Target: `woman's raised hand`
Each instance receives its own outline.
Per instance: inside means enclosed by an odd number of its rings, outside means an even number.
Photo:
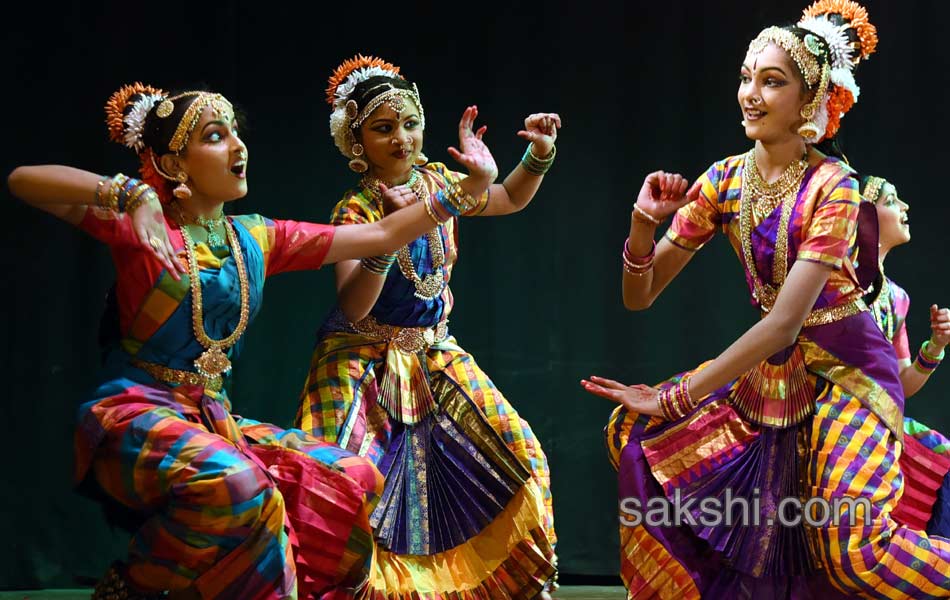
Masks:
[[[935,304],[930,307],[930,322],[932,331],[931,336],[931,343],[942,350],[950,341],[950,309],[946,308],[940,308]]]
[[[549,155],[553,149],[562,121],[557,113],[536,113],[528,116],[525,120],[525,128],[517,133],[518,136],[532,143],[532,153],[539,158],[543,158]]]
[[[478,113],[476,106],[469,106],[465,110],[459,123],[459,149],[449,146],[448,151],[453,158],[467,169],[470,177],[480,180],[486,187],[495,181],[498,175],[498,168],[490,151],[482,139],[487,127],[482,125],[477,131],[473,131],[473,125]]]
[[[642,211],[657,221],[661,221],[682,207],[698,198],[701,186],[698,180],[690,187],[687,180],[679,174],[658,171],[648,174],[641,188],[636,201],[636,206]]]

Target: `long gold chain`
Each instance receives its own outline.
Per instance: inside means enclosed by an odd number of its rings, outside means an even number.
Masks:
[[[770,311],[777,297],[778,292],[776,286],[780,288],[787,274],[788,229],[793,208],[807,168],[807,153],[799,163],[804,163],[804,168],[793,170],[788,167],[780,179],[784,178],[786,173],[795,172],[797,179],[782,182],[781,187],[773,183],[771,187],[761,179],[755,166],[754,149],[746,155],[743,167],[739,217],[741,245],[743,258],[753,283],[753,297],[764,312]],[[782,206],[782,212],[776,235],[773,262],[773,277],[776,287],[766,283],[759,277],[752,248],[753,211],[759,222],[771,213],[780,202]],[[784,196],[778,196],[772,209],[762,215],[754,209],[761,198],[760,194],[766,194],[770,201],[780,190]],[[751,180],[758,177],[759,185]],[[762,190],[772,187],[766,191]]]
[[[434,272],[427,275],[423,278],[418,274],[412,262],[411,254],[408,245],[402,247],[396,252],[397,261],[400,271],[406,279],[413,282],[415,290],[414,297],[425,300],[431,300],[438,297],[442,292],[445,286],[445,278],[442,267],[445,263],[444,250],[440,227],[436,227],[425,234]],[[407,183],[416,196],[418,202],[424,202],[429,192],[423,177],[413,170]],[[364,178],[360,183],[375,199],[379,200],[379,180],[375,178]]]
[[[180,230],[184,241],[189,267],[189,274],[192,299],[192,323],[195,336],[198,342],[206,349],[194,363],[196,369],[200,374],[211,377],[226,373],[231,369],[231,362],[223,351],[235,344],[244,332],[249,318],[249,284],[242,251],[232,224],[225,218],[224,225],[231,250],[231,254],[234,258],[240,284],[240,314],[239,321],[232,333],[225,338],[218,340],[211,339],[204,328],[202,297],[200,274],[194,249],[194,243],[186,227],[182,226]]]
[[[755,201],[752,206],[756,216],[760,221],[770,215],[781,202],[791,193],[797,191],[808,166],[807,157],[807,147],[804,155],[800,160],[792,162],[773,183],[767,183],[762,177],[758,169],[755,157],[755,150],[754,148],[747,153],[743,170],[743,193],[751,193]]]

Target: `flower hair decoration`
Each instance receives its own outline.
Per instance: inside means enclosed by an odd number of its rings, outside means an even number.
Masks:
[[[425,118],[419,93],[415,85],[409,90],[396,87],[384,82],[379,86],[387,88],[370,101],[361,109],[357,106],[357,102],[350,97],[359,84],[373,77],[381,76],[404,80],[398,67],[377,57],[358,55],[345,61],[335,69],[328,81],[327,100],[332,108],[330,119],[330,132],[339,151],[346,157],[352,159],[359,157],[363,148],[357,142],[353,131],[377,108],[385,102],[398,113],[405,111],[405,100],[411,100],[419,110],[421,128],[425,128]]]

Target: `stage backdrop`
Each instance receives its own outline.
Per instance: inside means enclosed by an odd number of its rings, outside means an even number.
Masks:
[[[344,190],[358,182],[328,137],[325,79],[340,61],[357,53],[380,55],[398,64],[421,91],[427,118],[425,150],[431,159],[451,163],[445,148],[456,143],[457,119],[467,104],[476,103],[503,176],[517,164],[525,145],[514,135],[530,112],[557,111],[563,118],[557,162],[531,206],[508,219],[466,219],[461,226],[461,254],[452,284],[457,300],[450,328],[534,428],[550,459],[562,571],[570,576],[609,576],[617,573],[616,481],[605,455],[602,429],[613,406],[580,390],[578,380],[595,373],[631,383],[653,383],[715,356],[756,320],[736,258],[721,236],[707,246],[648,312],[630,313],[621,307],[621,252],[633,201],[646,173],[661,168],[696,177],[715,160],[747,150],[736,102],[738,71],[748,42],[764,25],[795,20],[804,4],[671,0],[665,2],[333,3],[199,3],[171,1],[21,5],[3,18],[3,173],[20,164],[62,163],[107,174],[136,170],[132,153],[107,141],[101,106],[115,88],[137,80],[169,89],[205,84],[233,99],[248,115],[244,136],[250,148],[249,194],[228,211],[325,222]],[[4,189],[2,366],[5,385],[0,507],[0,589],[74,585],[77,577],[96,577],[126,549],[127,533],[109,529],[99,506],[71,491],[74,409],[95,383],[98,320],[113,274],[107,251],[88,237],[17,201]],[[910,209],[913,244],[895,251],[887,267],[914,299],[908,325],[914,349],[928,334],[928,304],[950,305],[945,259],[949,210],[945,191],[947,118],[947,3],[898,3],[875,0],[868,4],[881,38],[879,53],[859,69],[860,102],[844,122],[842,139],[852,165],[895,181]],[[233,401],[238,414],[290,425],[318,326],[335,301],[332,267],[316,272],[279,276],[268,283],[263,310],[246,334],[245,351],[235,366]],[[945,430],[950,427],[950,374],[941,369],[909,404],[908,413]]]

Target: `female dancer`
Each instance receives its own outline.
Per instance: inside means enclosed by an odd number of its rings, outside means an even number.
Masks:
[[[286,271],[319,268],[322,264],[390,251],[431,227],[431,214],[459,214],[454,200],[440,195],[374,224],[340,227],[267,219],[258,215],[224,217],[222,204],[246,195],[248,154],[229,102],[219,94],[195,91],[172,95],[139,83],[114,93],[106,108],[111,137],[140,153],[142,180],[119,175],[107,177],[63,166],[19,167],[8,177],[11,193],[81,229],[109,246],[117,269],[116,295],[122,339],[110,350],[98,389],[79,409],[76,439],[76,481],[91,478],[108,497],[141,515],[141,524],[130,543],[128,565],[115,565],[97,587],[93,598],[156,598],[162,590],[175,590],[178,597],[262,599],[308,597],[363,586],[374,550],[368,517],[381,490],[381,476],[371,463],[304,433],[233,416],[225,383],[246,326],[259,310],[265,277]],[[454,154],[473,174],[458,185],[471,194],[481,194],[494,179],[495,163],[481,140],[463,126],[460,152]]]
[[[899,363],[901,381],[905,398],[909,398],[921,389],[943,358],[945,347],[950,340],[950,310],[932,305],[930,309],[931,335],[921,346],[912,361],[906,324],[910,301],[907,292],[884,274],[884,262],[891,249],[910,241],[910,230],[907,216],[908,204],[900,199],[894,185],[880,177],[866,176],[861,179],[862,199],[876,207],[879,235],[880,272],[870,299],[870,308],[876,322],[893,346]],[[938,503],[938,494],[944,485],[950,489],[946,476],[950,468],[950,440],[938,432],[905,415],[903,423],[904,441],[900,464],[905,483],[903,493],[891,515],[899,523],[945,537],[950,535],[950,513],[945,505],[948,498],[946,494]]]
[[[299,407],[297,423],[304,430],[370,459],[385,476],[385,489],[371,519],[380,548],[370,586],[385,592],[380,598],[546,598],[554,575],[554,534],[546,457],[532,432],[473,359],[448,333],[447,321],[454,301],[448,283],[458,252],[457,220],[451,219],[393,253],[361,261],[343,261],[337,265],[338,306],[323,323]],[[378,192],[380,185],[405,184],[421,199],[435,193],[456,197],[459,175],[440,163],[428,163],[422,152],[425,117],[417,88],[398,75],[398,68],[379,59],[359,56],[342,64],[331,77],[327,96],[333,108],[330,125],[334,141],[354,170],[364,174],[358,188],[348,191],[333,212],[333,224],[377,222],[385,213]],[[555,156],[554,144],[561,119],[555,114],[530,115],[519,135],[531,143],[522,161],[501,184],[492,185],[485,194],[466,198],[466,214],[488,216],[518,212],[531,201]],[[475,118],[474,107],[465,118]]]
[[[862,300],[864,279],[855,267],[855,247],[864,264],[876,269],[876,243],[855,245],[860,199],[854,174],[841,160],[820,154],[812,144],[835,135],[841,116],[858,96],[851,68],[875,49],[876,35],[863,7],[846,0],[821,0],[809,8],[797,26],[767,28],[752,42],[741,67],[738,95],[746,135],[756,143],[750,152],[716,162],[689,191],[682,177],[659,172],[648,176],[636,202],[630,236],[625,249],[624,300],[628,309],[645,309],[719,227],[724,230],[742,262],[753,301],[764,317],[714,360],[658,387],[624,385],[599,378],[581,383],[588,391],[623,403],[608,427],[608,441],[618,465],[622,506],[622,573],[633,597],[671,594],[692,598],[789,596],[808,593],[807,587],[829,582],[844,592],[871,597],[918,598],[950,595],[950,542],[899,526],[888,516],[902,487],[896,458],[901,450],[903,395],[894,354]],[[661,519],[636,520],[636,504],[663,496],[693,516],[673,524]],[[807,528],[787,510],[786,498],[799,501],[814,497]],[[663,218],[678,210],[672,226],[653,251],[653,234]],[[700,520],[702,501],[713,517]]]

